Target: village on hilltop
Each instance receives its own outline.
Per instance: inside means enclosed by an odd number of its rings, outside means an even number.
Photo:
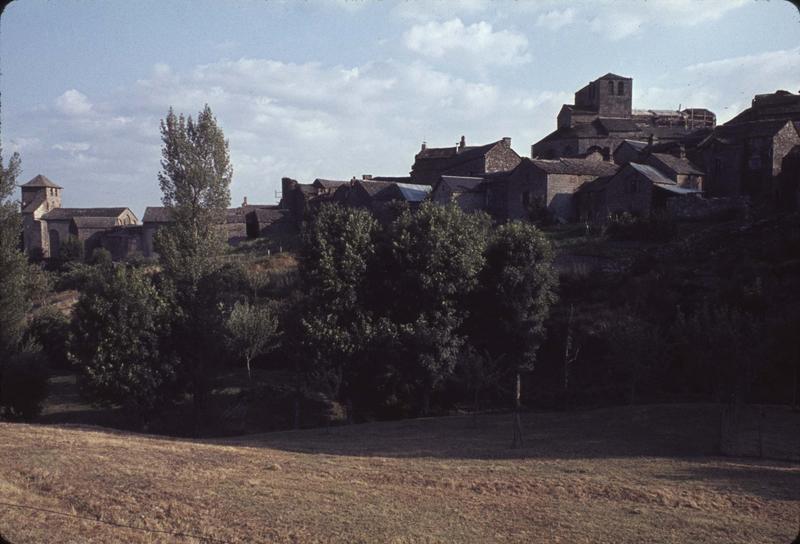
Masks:
[[[485,211],[496,221],[537,220],[602,224],[622,213],[646,219],[657,209],[677,219],[710,218],[756,205],[782,209],[797,209],[800,198],[800,95],[783,90],[754,96],[750,107],[719,127],[714,113],[704,108],[687,108],[679,111],[632,109],[633,79],[608,73],[575,92],[574,104],[565,104],[558,113],[556,130],[531,146],[531,158],[519,156],[511,147],[511,139],[506,137],[485,145],[469,146],[464,135],[454,147],[431,148],[423,142],[407,177],[365,176],[348,180],[317,179],[307,184],[284,176],[279,205],[248,204],[246,197],[241,206],[227,210],[224,229],[232,246],[250,238],[281,236],[296,232],[309,210],[327,201],[370,210],[380,219],[399,201],[413,208],[427,200],[442,204],[453,202],[466,211]],[[41,174],[22,185],[23,245],[27,254],[44,258],[59,257],[61,243],[72,236],[82,241],[87,255],[98,246],[109,250],[115,260],[134,254],[154,256],[153,239],[156,230],[172,221],[167,207],[147,207],[141,222],[128,207],[68,208],[61,207],[62,187]]]

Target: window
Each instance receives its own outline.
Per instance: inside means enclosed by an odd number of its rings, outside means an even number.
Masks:
[[[623,81],[619,81],[617,87],[617,94],[619,95],[623,95],[624,93],[624,83]]]
[[[609,94],[612,95],[614,94],[614,83],[613,81],[609,81],[608,84]]]

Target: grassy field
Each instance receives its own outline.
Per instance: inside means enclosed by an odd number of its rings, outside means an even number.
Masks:
[[[24,504],[86,518],[82,519],[0,505],[0,533],[12,543],[54,543],[201,542],[205,540],[111,526],[110,522],[152,530],[189,533],[224,542],[390,542],[739,543],[789,543],[797,533],[800,510],[800,465],[713,456],[720,413],[714,406],[653,406],[524,416],[525,449],[509,450],[510,416],[481,416],[475,429],[469,417],[450,417],[265,434],[236,439],[197,442],[115,432],[93,428],[0,424],[0,503]]]

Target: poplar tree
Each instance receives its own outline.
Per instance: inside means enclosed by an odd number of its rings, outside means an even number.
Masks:
[[[174,223],[156,233],[156,245],[165,275],[173,290],[175,319],[173,326],[174,348],[188,377],[193,397],[195,434],[199,434],[201,414],[209,388],[209,371],[220,350],[218,339],[224,332],[224,318],[220,310],[219,292],[214,289],[218,282],[213,277],[220,266],[225,243],[221,227],[224,223],[226,210],[230,203],[230,186],[232,175],[228,142],[207,104],[194,121],[191,116],[176,115],[171,107],[165,120],[161,120],[162,150],[161,170],[158,177],[163,195],[162,201]]]

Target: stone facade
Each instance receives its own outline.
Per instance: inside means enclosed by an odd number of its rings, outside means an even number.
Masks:
[[[511,147],[511,138],[504,138],[492,143],[480,146],[467,146],[464,135],[457,146],[444,148],[428,148],[424,142],[420,151],[416,156],[410,174],[410,183],[421,185],[435,185],[443,175],[458,176],[473,176],[496,172],[510,171],[520,163],[520,157]]]
[[[680,111],[654,110],[632,110],[632,79],[609,73],[590,83],[575,93],[574,104],[565,104],[557,116],[557,130],[531,146],[531,158],[555,159],[565,157],[580,157],[598,149],[608,156],[625,140],[639,140],[670,141],[679,140],[696,131],[712,128],[716,121],[715,114],[703,108],[691,108]]]
[[[762,204],[782,206],[781,175],[784,159],[800,142],[800,95],[784,91],[769,94],[755,95],[750,107],[716,129],[698,145],[707,174],[707,193],[712,196],[728,196],[747,195]]]

